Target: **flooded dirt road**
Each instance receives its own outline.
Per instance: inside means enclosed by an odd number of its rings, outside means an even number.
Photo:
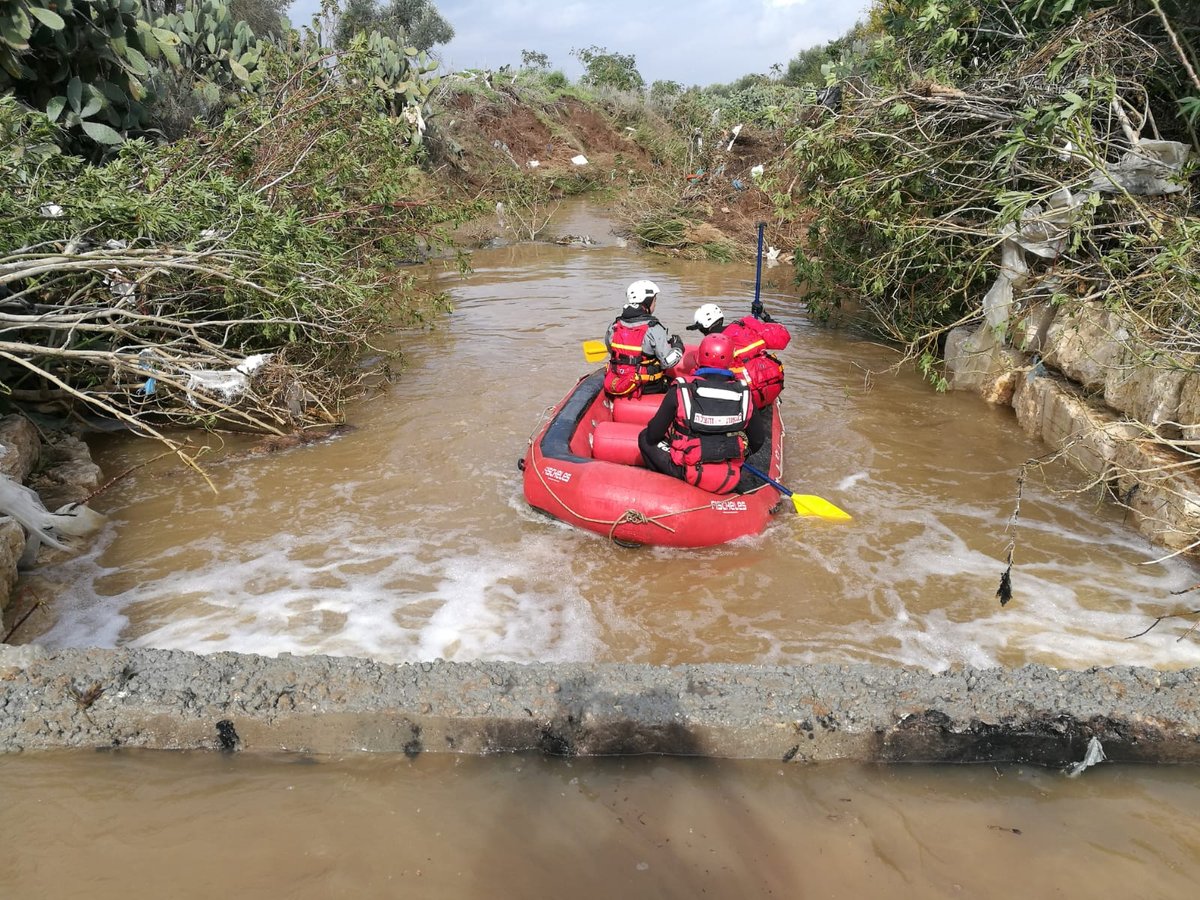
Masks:
[[[1126,640],[1178,604],[1169,595],[1198,581],[1194,569],[1177,561],[1150,563],[1158,554],[1093,494],[1068,493],[1078,479],[1060,467],[1026,481],[1015,536],[1014,600],[1002,609],[997,599],[1021,464],[1047,449],[1020,431],[1011,412],[962,394],[937,395],[881,344],[811,326],[785,266],[764,268],[763,300],[794,335],[787,350],[785,484],[832,500],[856,518],[847,526],[781,514],[763,535],[718,548],[682,552],[621,548],[538,515],[525,505],[516,464],[540,416],[587,371],[580,341],[602,336],[632,278],[651,277],[663,288],[658,315],[679,332],[700,302],[716,301],[733,315],[749,310],[755,267],[666,260],[626,249],[587,206],[568,208],[557,233],[591,235],[598,245],[523,244],[475,252],[473,273],[464,278],[447,265],[431,265],[416,273],[450,293],[455,309],[432,330],[385,336],[405,353],[404,373],[386,391],[349,409],[352,430],[326,443],[275,455],[245,456],[246,440],[215,438],[205,466],[219,493],[166,459],[140,469],[95,502],[112,520],[90,552],[27,579],[40,596],[56,596],[51,615],[38,612],[14,639],[57,647],[94,645],[358,655],[394,662],[437,658],[661,663],[873,661],[928,667],[1046,664],[1073,667],[1125,663],[1172,668],[1200,664],[1200,641],[1176,641],[1187,625],[1166,623],[1137,640]],[[95,454],[109,476],[160,452],[148,443],[111,438],[93,442]]]

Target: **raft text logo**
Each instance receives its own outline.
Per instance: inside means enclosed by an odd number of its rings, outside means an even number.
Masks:
[[[719,512],[730,513],[734,513],[745,512],[748,508],[745,500],[731,500],[717,501],[715,500],[710,502],[711,508]]]
[[[550,479],[565,483],[571,480],[572,474],[546,465],[543,471],[546,476]]]

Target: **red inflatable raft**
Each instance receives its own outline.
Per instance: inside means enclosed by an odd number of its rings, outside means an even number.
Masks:
[[[610,400],[602,391],[604,373],[602,369],[582,378],[535,432],[522,463],[525,499],[532,507],[572,525],[602,534],[620,543],[691,547],[711,546],[763,531],[780,501],[780,493],[767,484],[743,494],[716,495],[643,467],[636,437],[657,409],[662,396]],[[770,439],[749,462],[776,479],[781,477],[784,428],[776,404],[772,405]]]

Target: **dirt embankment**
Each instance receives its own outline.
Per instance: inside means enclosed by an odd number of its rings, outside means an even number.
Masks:
[[[440,127],[443,154],[460,183],[468,189],[485,192],[496,187],[497,181],[512,173],[552,180],[562,178],[578,179],[598,185],[627,179],[631,173],[647,174],[654,168],[648,153],[633,140],[630,132],[620,127],[601,110],[574,98],[562,98],[540,105],[519,96],[515,90],[499,89],[486,95],[464,92],[451,96]],[[573,161],[582,155],[587,164]]]
[[[802,240],[803,223],[777,216],[769,191],[781,188],[770,180],[770,170],[786,151],[783,134],[744,127],[699,140],[672,132],[664,122],[647,117],[630,126],[617,111],[570,96],[541,103],[506,85],[481,94],[477,89],[451,95],[441,116],[434,151],[455,183],[467,194],[502,201],[511,195],[514,178],[547,187],[553,196],[602,190],[613,205],[624,234],[637,240],[639,223],[662,218],[677,225],[669,241],[644,241],[650,250],[674,256],[751,259],[756,251],[757,222],[766,222],[765,246],[778,248],[778,260],[787,263]],[[481,243],[497,235],[476,224],[477,233],[463,236]]]
[[[464,176],[464,181],[477,187],[487,187],[487,181],[506,169],[553,178],[561,175],[600,174],[606,178],[615,170],[646,169],[649,160],[642,149],[599,110],[573,98],[565,98],[537,107],[508,92],[499,91],[493,98],[461,93],[451,101],[447,130],[463,151],[454,155],[456,167]],[[587,167],[571,161],[581,155],[587,158]]]

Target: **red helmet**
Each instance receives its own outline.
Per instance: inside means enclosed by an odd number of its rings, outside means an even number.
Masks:
[[[730,337],[722,333],[713,333],[704,337],[699,346],[698,353],[698,361],[700,366],[728,369],[732,367],[734,347]]]

